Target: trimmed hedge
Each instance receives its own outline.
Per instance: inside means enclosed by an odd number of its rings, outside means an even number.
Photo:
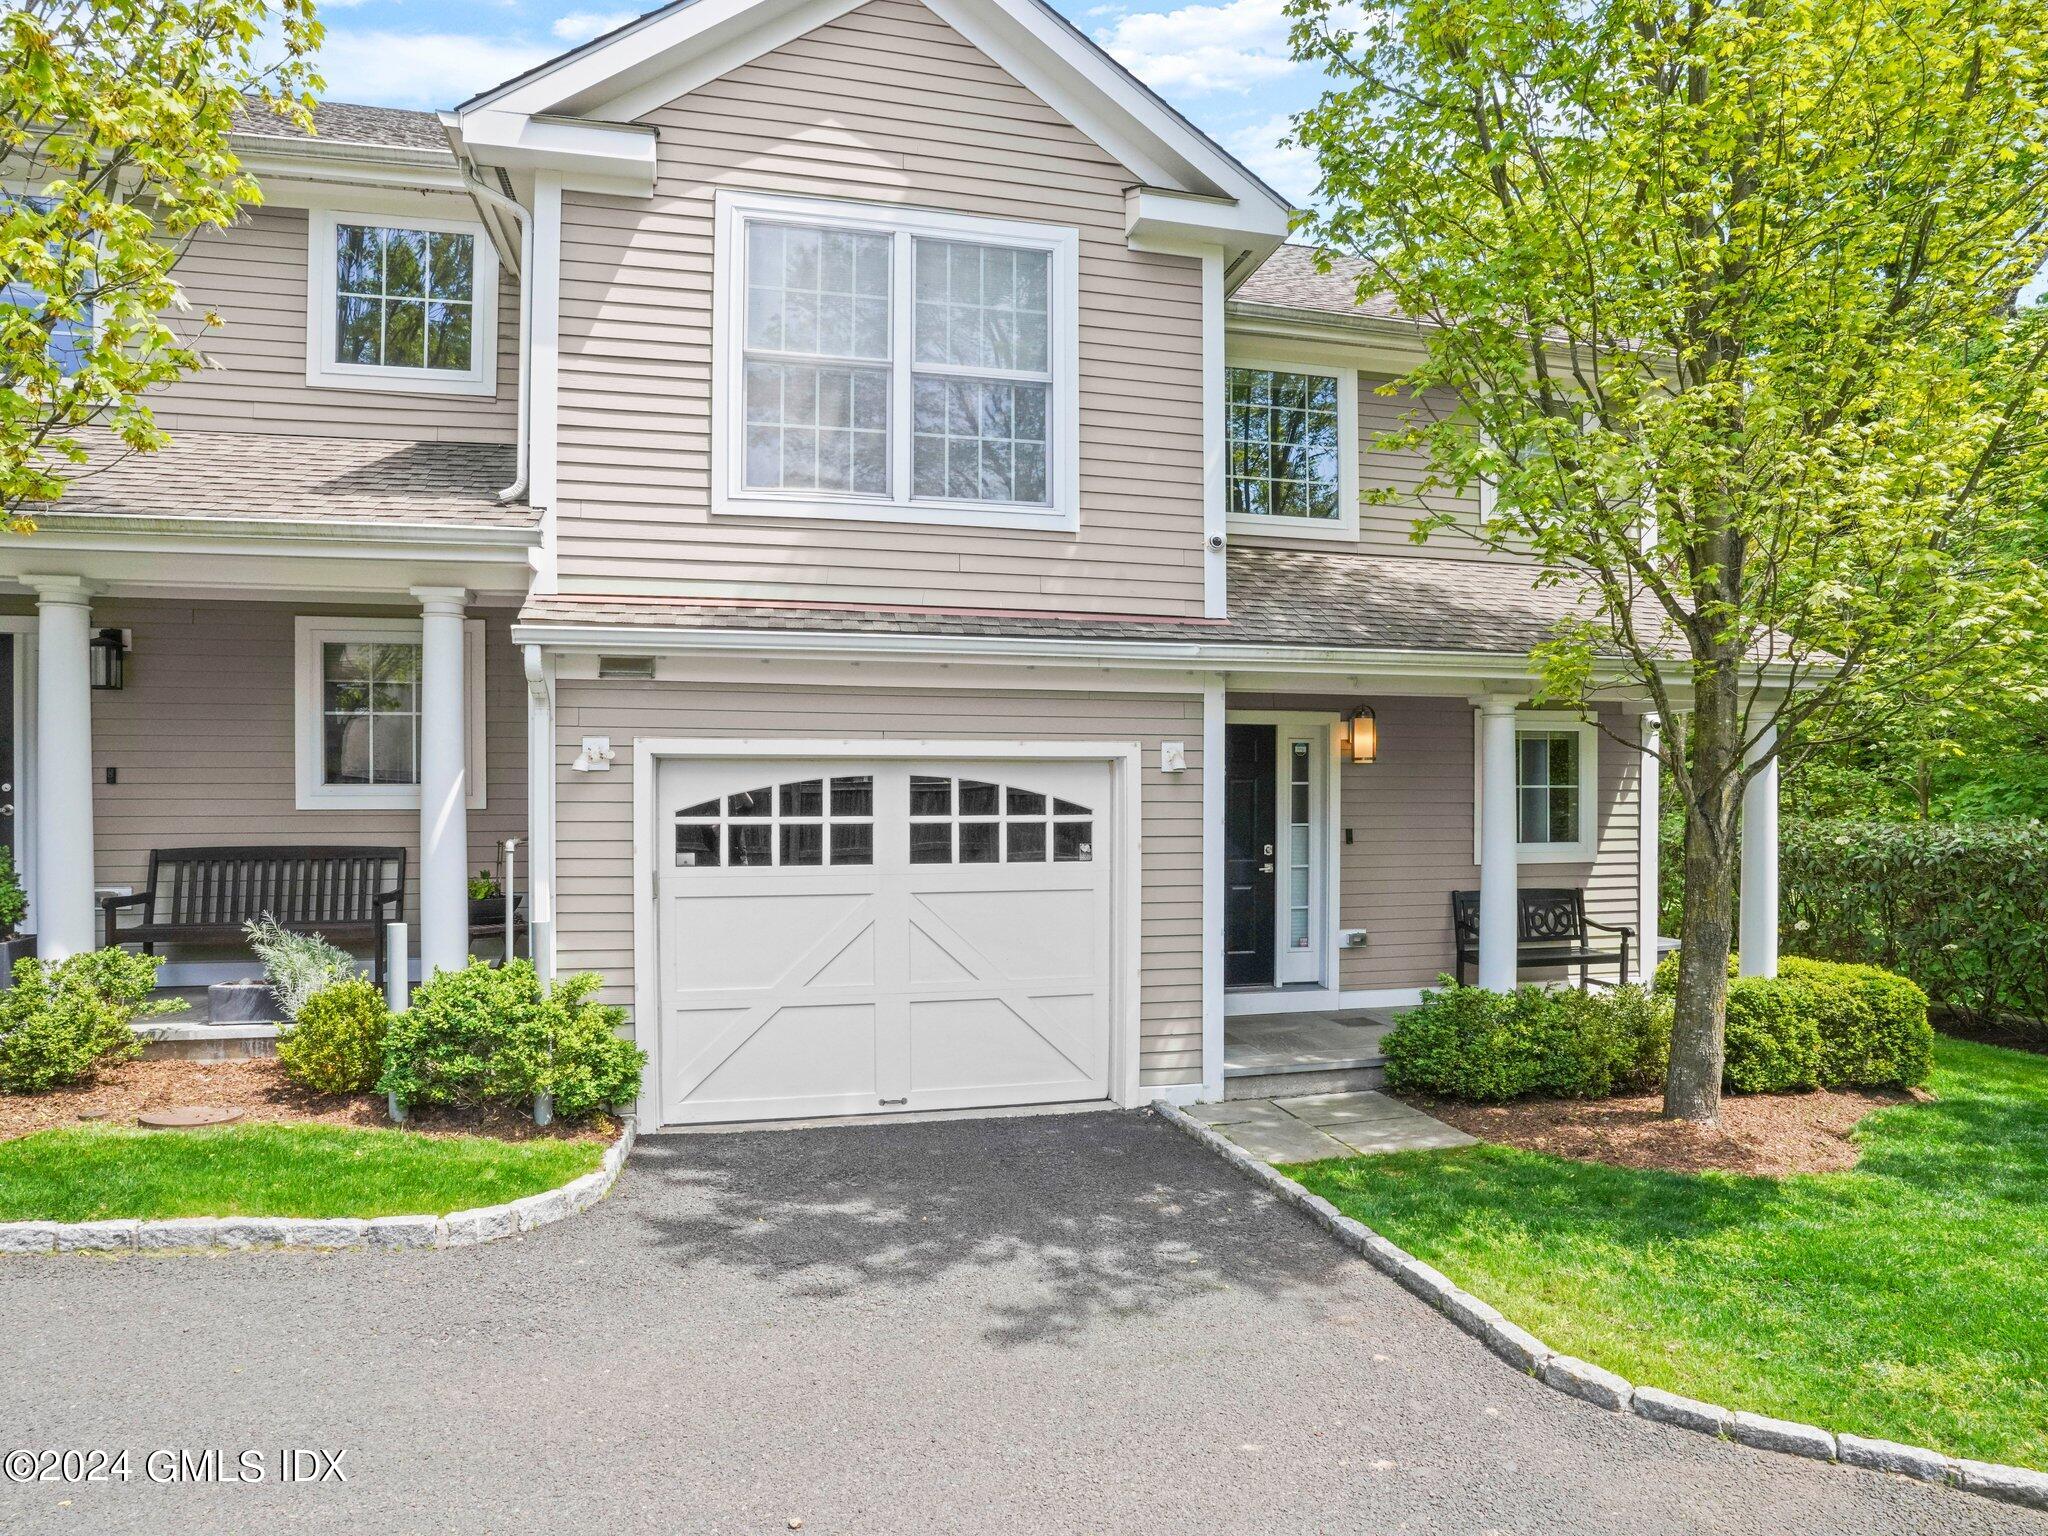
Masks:
[[[2034,821],[1873,823],[1842,820],[1787,820],[1780,828],[1781,942],[1786,950],[1812,957],[1877,965],[1912,979],[1941,1010],[1977,1027],[2005,1025],[2048,1034],[2048,825]]]
[[[1909,1086],[1923,1082],[1932,1071],[1932,1031],[1926,994],[1909,979],[1872,966],[1784,956],[1776,978],[1737,977],[1735,957],[1730,958],[1724,1081],[1735,1092],[1770,1092],[1855,1085]],[[1676,955],[1659,962],[1652,989],[1667,998],[1676,990]]]
[[[1383,1041],[1388,1086],[1396,1091],[1478,1102],[1499,1102],[1528,1096],[1597,1098],[1624,1088],[1648,1088],[1661,1081],[1669,1055],[1670,1003],[1634,986],[1593,993],[1526,986],[1507,994],[1459,985],[1445,976],[1439,989],[1424,994],[1422,1005],[1403,1015]]]
[[[318,1093],[360,1093],[375,1087],[382,1068],[382,1052],[390,1017],[383,994],[369,981],[356,976],[319,990],[300,1003],[295,1023],[280,1031],[275,1046],[282,1071],[293,1081]]]

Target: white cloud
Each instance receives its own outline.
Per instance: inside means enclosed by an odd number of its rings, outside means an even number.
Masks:
[[[1318,168],[1313,152],[1298,145],[1282,147],[1280,141],[1289,135],[1293,126],[1288,115],[1279,115],[1224,133],[1222,143],[1248,168],[1298,206],[1308,206],[1318,178]]]
[[[565,14],[553,22],[551,30],[554,37],[568,43],[580,43],[614,30],[637,18],[642,13],[638,11],[596,12],[579,11]]]
[[[1289,21],[1279,0],[1225,0],[1218,4],[1191,4],[1170,11],[1129,13],[1096,32],[1097,40],[1118,60],[1156,90],[1241,93],[1288,76],[1298,68],[1288,48]]]
[[[319,68],[327,83],[326,97],[335,100],[404,107],[445,108],[516,75],[552,56],[553,50],[543,46],[476,35],[445,33],[411,34],[378,30],[360,31],[330,28],[319,59]]]

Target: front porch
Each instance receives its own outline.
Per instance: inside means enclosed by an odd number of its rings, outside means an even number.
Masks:
[[[1225,1028],[1225,1100],[1255,1099],[1283,1093],[1292,1095],[1334,1093],[1381,1087],[1384,1077],[1380,1042],[1406,1008],[1387,1007],[1350,1010],[1281,1012],[1228,1017]]]

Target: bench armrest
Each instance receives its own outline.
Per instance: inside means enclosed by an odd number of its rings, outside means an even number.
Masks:
[[[1586,927],[1619,934],[1625,937],[1634,937],[1634,930],[1631,926],[1608,924],[1589,918],[1584,919]]]
[[[374,905],[378,908],[389,906],[397,907],[402,906],[404,892],[402,888],[378,893],[374,899]]]
[[[145,891],[126,895],[112,895],[101,898],[99,905],[110,920],[121,908],[145,906],[149,900],[149,893]]]

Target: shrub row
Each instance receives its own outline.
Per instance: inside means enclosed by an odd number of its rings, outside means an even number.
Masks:
[[[1396,1091],[1478,1102],[1500,1102],[1525,1097],[1596,1098],[1620,1091],[1649,1091],[1661,1086],[1669,1060],[1675,961],[1668,958],[1658,969],[1650,991],[1627,986],[1594,993],[1526,986],[1506,995],[1454,984],[1448,977],[1390,1031],[1383,1044],[1388,1085]],[[1910,1085],[1924,1081],[1933,1067],[1927,996],[1910,980],[1875,968],[1787,957],[1775,978],[1732,978],[1728,989],[1724,1085],[1735,1093],[1759,1093],[1854,1085]]]
[[[1787,820],[1780,828],[1781,942],[1786,950],[1813,957],[1883,966],[1914,980],[1940,1009],[1971,1025],[2017,1025],[2048,1031],[2048,826],[2036,821],[1874,823],[1837,820]]]
[[[277,1042],[281,1065],[292,1079],[318,1092],[385,1091],[406,1106],[440,1105],[473,1110],[491,1104],[524,1107],[546,1094],[562,1117],[575,1119],[637,1096],[645,1053],[617,1034],[624,1010],[592,1001],[601,978],[585,973],[543,987],[530,961],[519,961],[500,967],[476,961],[459,971],[438,973],[415,991],[408,1011],[392,1017],[376,987],[357,977],[313,993]]]

